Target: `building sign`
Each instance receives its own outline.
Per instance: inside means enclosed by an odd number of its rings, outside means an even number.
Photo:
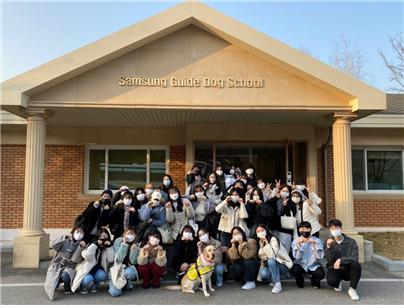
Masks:
[[[118,85],[121,86],[148,87],[159,87],[163,88],[170,87],[193,87],[216,88],[264,88],[265,83],[263,78],[253,79],[247,79],[230,77],[226,78],[216,78],[206,77],[200,78],[190,77],[192,78],[182,77],[135,77],[121,76],[118,80]]]

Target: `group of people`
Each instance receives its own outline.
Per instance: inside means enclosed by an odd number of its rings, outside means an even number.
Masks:
[[[283,184],[278,179],[273,186],[257,176],[252,165],[243,170],[234,166],[226,170],[219,166],[205,178],[196,164],[186,175],[187,190],[182,195],[169,174],[163,176],[161,186],[155,187],[152,182],[132,191],[126,186],[122,186],[115,194],[110,190],[104,190],[99,200],[91,202],[83,212],[75,218],[74,226],[69,234],[55,240],[52,244],[55,254],[47,273],[45,290],[52,301],[56,289],[62,284],[66,294],[79,290],[83,294],[98,292],[100,283],[108,283],[108,292],[112,297],[120,296],[124,290],[132,290],[134,281],[141,279],[143,288],[159,288],[168,266],[175,268],[178,285],[207,245],[212,245],[216,248],[214,272],[213,276],[216,286],[221,287],[226,280],[242,281],[242,289],[247,290],[256,288],[256,281],[269,282],[272,287],[272,293],[276,294],[282,291],[281,280],[294,277],[297,286],[303,289],[305,276],[309,276],[313,287],[320,288],[320,281],[326,276],[327,283],[337,291],[342,291],[342,280],[351,281],[348,293],[353,300],[359,299],[356,289],[361,275],[361,267],[358,260],[358,247],[356,241],[342,233],[342,222],[333,218],[328,225],[332,236],[324,244],[319,238],[320,225],[319,220],[321,199],[301,179],[290,185]],[[172,261],[168,261],[166,251],[169,246],[174,246]],[[322,259],[326,260],[326,274],[322,264]]]

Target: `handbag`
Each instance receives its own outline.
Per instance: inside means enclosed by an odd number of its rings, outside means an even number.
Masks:
[[[283,229],[292,230],[295,228],[296,228],[296,219],[294,216],[292,211],[290,211],[291,216],[288,216],[284,215],[280,217],[281,219],[281,226]]]
[[[162,237],[162,243],[164,243],[166,244],[170,242],[171,239],[172,241],[172,234],[170,225],[167,223],[160,227],[157,227],[157,229],[160,233]]]
[[[110,269],[111,275],[111,279],[113,284],[117,289],[121,289],[126,285],[127,281],[127,280],[124,275],[124,272],[126,265],[121,263],[115,263]]]

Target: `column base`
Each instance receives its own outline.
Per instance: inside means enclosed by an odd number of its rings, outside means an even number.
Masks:
[[[49,234],[42,234],[44,235],[28,237],[26,236],[21,236],[17,237],[14,241],[13,254],[13,268],[39,268],[39,264],[41,259],[49,258],[49,242],[50,238]]]
[[[355,240],[357,243],[359,251],[359,263],[363,263],[365,262],[364,251],[365,249],[364,244],[364,240],[363,236],[359,234],[356,230],[347,230],[343,229],[343,233]]]

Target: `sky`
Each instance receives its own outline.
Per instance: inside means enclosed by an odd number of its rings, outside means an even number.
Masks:
[[[202,1],[211,7],[244,23],[249,26],[270,36],[294,48],[309,50],[313,56],[328,64],[333,43],[342,35],[351,41],[352,45],[364,51],[365,57],[364,71],[366,72],[366,82],[386,92],[393,85],[389,80],[389,72],[385,67],[378,52],[382,50],[388,57],[393,57],[389,38],[403,32],[404,18],[404,1],[358,1],[340,1],[336,2],[322,1]],[[173,6],[182,1],[165,1],[153,2],[125,1],[121,2],[101,1],[45,1],[18,1],[2,0],[1,15],[1,80],[6,80],[112,33],[149,17]]]

